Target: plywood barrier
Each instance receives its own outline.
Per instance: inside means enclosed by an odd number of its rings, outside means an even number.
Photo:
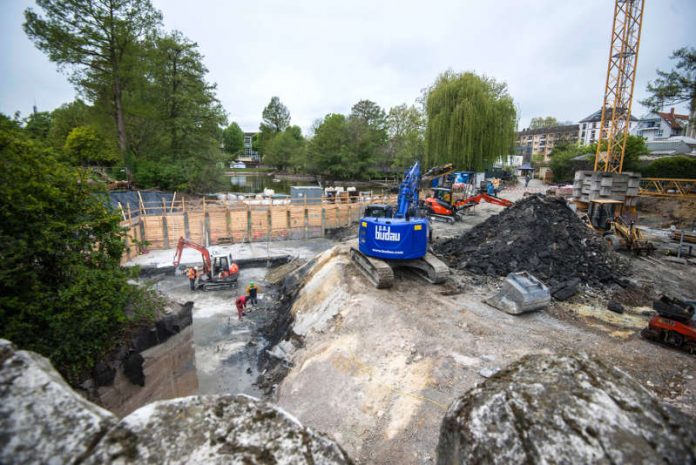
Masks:
[[[324,236],[327,229],[347,227],[359,220],[367,203],[388,203],[389,199],[374,199],[370,202],[366,200],[353,203],[330,203],[299,205],[295,204],[267,205],[262,204],[256,205],[237,204],[231,205],[207,202],[201,201],[172,202],[157,209],[140,208],[140,216],[131,216],[130,209],[120,209],[124,220],[121,224],[126,232],[126,248],[123,259],[124,262],[133,258],[144,249],[174,248],[179,237],[184,237],[203,245],[290,239],[310,239]]]

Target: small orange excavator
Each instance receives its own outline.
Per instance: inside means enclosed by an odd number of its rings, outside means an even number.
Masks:
[[[473,206],[477,205],[482,201],[506,207],[513,205],[511,201],[493,196],[483,192],[477,194],[464,199],[454,200],[451,188],[433,188],[433,196],[429,197],[424,200],[424,206],[428,211],[429,216],[447,221],[453,224],[457,219],[461,219],[461,216],[465,210]]]
[[[180,236],[177,246],[173,264],[175,268],[179,266],[182,254],[184,248],[191,248],[200,252],[203,260],[203,268],[196,285],[196,289],[207,291],[210,290],[217,290],[229,288],[236,288],[239,274],[239,266],[234,262],[230,253],[222,254],[215,254],[211,255],[207,248]]]
[[[648,327],[643,329],[640,334],[643,338],[663,343],[669,345],[681,348],[692,354],[696,354],[696,322],[695,318],[696,308],[696,301],[684,301],[677,299],[668,297],[663,295],[653,303],[653,307],[656,311],[658,315],[653,316],[649,322]]]

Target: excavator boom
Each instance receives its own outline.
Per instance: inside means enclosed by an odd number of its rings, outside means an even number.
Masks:
[[[206,274],[210,273],[211,269],[211,259],[209,251],[204,247],[196,243],[186,239],[184,237],[180,237],[178,242],[173,264],[175,268],[178,266],[181,260],[182,253],[184,248],[188,247],[196,250],[200,252],[202,256],[203,260],[203,273]]]

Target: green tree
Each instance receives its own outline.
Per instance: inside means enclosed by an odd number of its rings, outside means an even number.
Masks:
[[[149,0],[110,0],[95,2],[88,0],[36,0],[37,5],[46,16],[41,16],[30,8],[25,11],[24,30],[37,47],[48,55],[49,59],[60,66],[74,69],[70,79],[82,92],[93,100],[106,96],[113,110],[113,115],[120,151],[125,153],[127,146],[126,124],[123,105],[123,93],[128,88],[129,69],[136,61],[132,55],[138,51],[138,42],[148,34],[153,33],[160,24],[162,17]]]
[[[222,136],[223,140],[224,150],[226,153],[234,155],[243,149],[244,133],[236,122],[232,122],[228,127],[224,129]]]
[[[290,113],[286,106],[280,102],[279,97],[273,96],[267,106],[263,109],[262,116],[262,122],[260,126],[261,132],[268,132],[273,135],[281,133],[289,126],[291,118]]]
[[[696,179],[696,159],[684,156],[677,156],[673,157],[667,157],[658,159],[652,162],[642,170],[642,174],[646,177],[669,178],[675,178]]]
[[[390,168],[390,162],[387,155],[387,143],[388,137],[385,111],[378,105],[370,100],[361,100],[352,106],[348,121],[348,127],[350,138],[349,147],[352,165],[354,172],[353,177],[369,177],[376,168],[387,172]]]
[[[581,169],[592,169],[592,165],[594,158],[594,152],[591,146],[586,146],[575,143],[561,144],[553,150],[550,155],[551,160],[550,165],[553,175],[554,182],[564,182],[573,180],[575,171]],[[576,158],[584,156],[581,160],[576,160]]]
[[[425,118],[421,111],[414,105],[409,106],[404,104],[390,108],[387,118],[388,144],[387,152],[392,168],[400,172],[413,164],[415,160],[422,160],[424,153]]]
[[[51,112],[35,112],[26,118],[24,127],[28,134],[33,138],[41,141],[45,141],[49,135],[51,127]]]
[[[56,149],[63,149],[67,136],[75,127],[89,125],[93,112],[91,108],[80,99],[64,104],[54,110],[51,114],[51,124],[48,136],[48,141],[51,146]]]
[[[284,170],[293,164],[296,166],[302,162],[305,141],[302,135],[301,130],[298,126],[289,126],[286,130],[272,138],[266,149],[264,156],[264,162],[269,165],[275,166],[280,170]]]
[[[561,123],[554,117],[548,116],[546,117],[532,117],[530,124],[529,129],[536,129],[547,128],[557,126]]]
[[[75,383],[103,356],[112,349],[125,328],[132,321],[123,311],[133,303],[139,319],[142,309],[136,296],[140,291],[127,285],[127,275],[118,267],[124,246],[118,216],[109,210],[104,199],[87,180],[86,171],[73,168],[59,162],[53,153],[30,139],[20,130],[2,127],[0,131],[0,265],[0,336],[13,341],[22,348],[36,351],[47,356],[70,382]]]
[[[73,129],[65,140],[64,151],[71,163],[84,166],[94,165],[101,166],[108,166],[117,163],[120,158],[116,147],[112,147],[108,141],[93,128],[88,126],[81,126]]]
[[[622,171],[635,171],[639,169],[640,164],[639,157],[650,153],[644,140],[642,137],[634,135],[629,135],[626,144]],[[597,145],[594,143],[588,147],[592,154],[596,154]],[[606,140],[602,140],[602,151],[606,151]]]
[[[223,186],[222,164],[227,158],[220,149],[223,134],[220,127],[226,124],[226,116],[215,94],[215,85],[206,82],[207,70],[203,64],[197,45],[176,32],[155,37],[143,45],[148,60],[144,65],[142,78],[131,86],[132,91],[124,94],[125,107],[129,110],[129,131],[132,151],[136,154],[134,162],[136,182],[143,187],[155,187],[180,190],[213,190]]]
[[[677,50],[672,54],[671,59],[677,60],[675,67],[669,72],[657,70],[658,79],[648,83],[647,90],[651,96],[640,102],[654,111],[658,111],[667,105],[677,105],[688,101],[689,107],[689,133],[690,137],[696,137],[696,48],[684,47]]]
[[[314,137],[309,141],[307,166],[310,171],[330,178],[343,179],[349,178],[353,171],[351,166],[352,158],[349,147],[350,138],[346,116],[339,114],[330,114],[325,116],[324,120],[316,127]]]
[[[149,103],[159,111],[155,118],[162,124],[164,139],[164,151],[174,158],[189,156],[198,152],[203,148],[219,147],[220,139],[219,128],[226,123],[226,117],[220,104],[215,95],[215,85],[207,82],[205,78],[208,71],[204,65],[197,44],[187,39],[178,30],[171,33],[156,37],[148,55],[150,57],[147,76],[151,78],[152,84],[149,94],[155,101]]]
[[[428,90],[426,104],[427,116],[425,166],[453,163],[465,169],[482,170],[490,166],[503,155],[512,153],[515,138],[516,112],[514,104],[505,84],[486,77],[482,77],[470,72],[458,74],[448,70],[438,77],[434,85]]]
[[[369,100],[361,100],[351,107],[351,111],[350,118],[364,122],[371,130],[381,131],[386,129],[386,115],[384,110],[377,104]]]

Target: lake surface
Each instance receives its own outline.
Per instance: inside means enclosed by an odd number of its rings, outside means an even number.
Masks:
[[[251,193],[261,193],[266,189],[272,189],[279,194],[290,194],[290,186],[296,186],[317,185],[317,183],[309,181],[291,181],[278,179],[263,173],[250,173],[248,174],[237,174],[229,176],[231,184],[230,192]]]

